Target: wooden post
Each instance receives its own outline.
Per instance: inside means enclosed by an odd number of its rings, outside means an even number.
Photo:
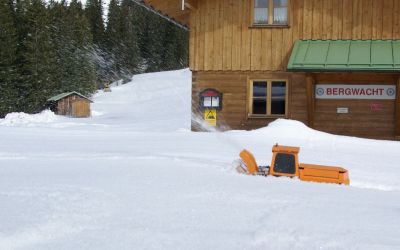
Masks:
[[[395,123],[395,138],[396,140],[400,140],[400,77],[397,81],[396,88],[397,96],[396,94],[395,109],[395,118],[396,116]]]
[[[315,127],[314,126],[314,122],[315,102],[315,82],[312,76],[307,76],[306,79],[307,99],[307,108],[308,126],[311,128]]]

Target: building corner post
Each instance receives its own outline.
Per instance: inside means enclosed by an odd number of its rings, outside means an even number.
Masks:
[[[308,125],[310,128],[314,128],[314,123],[315,103],[315,82],[314,78],[310,75],[307,75],[306,78],[306,86],[307,92],[306,90],[307,96],[307,111]]]
[[[400,140],[400,76],[397,80],[396,87],[396,93],[395,110],[395,138],[396,140]]]

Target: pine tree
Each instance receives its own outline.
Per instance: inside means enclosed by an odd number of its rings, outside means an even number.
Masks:
[[[73,42],[73,51],[72,56],[74,68],[72,76],[71,82],[78,86],[76,86],[65,91],[77,91],[83,94],[88,95],[92,94],[96,88],[96,75],[95,66],[90,56],[92,44],[92,35],[90,32],[90,26],[83,9],[81,3],[77,2],[77,0],[72,0],[67,13],[67,23],[69,24],[71,31],[70,38]]]
[[[17,32],[15,26],[13,4],[10,0],[0,0],[0,94],[0,117],[1,117],[10,112],[14,111],[18,97],[18,93],[16,89],[17,72],[16,69],[17,43]]]
[[[161,71],[160,67],[163,59],[163,52],[165,48],[163,41],[166,24],[165,20],[152,13],[146,13],[142,16],[145,18],[143,28],[141,35],[140,43],[141,53],[145,61],[145,72],[152,72]]]
[[[26,13],[28,8],[30,4],[30,0],[16,0],[15,17],[15,25],[17,32],[17,64],[19,67],[23,65],[25,63],[24,54],[26,50],[25,45],[25,40],[27,39],[28,31],[28,21],[26,17]]]
[[[148,12],[142,15],[144,25],[141,25],[142,31],[139,38],[141,56],[143,57],[146,66],[145,71],[148,72],[152,72],[176,69],[187,67],[188,59],[188,35],[186,31],[158,16]]]
[[[138,5],[134,3],[130,0],[123,0],[121,4],[121,19],[122,27],[121,31],[120,52],[119,59],[122,66],[123,64],[125,69],[124,75],[125,73],[126,78],[131,75],[135,73],[140,72],[140,64],[141,62],[139,46],[139,18],[141,9],[139,9]]]
[[[110,81],[119,80],[123,74],[124,69],[124,65],[122,64],[120,59],[122,55],[121,50],[122,30],[121,12],[121,8],[120,4],[118,0],[111,0],[109,6],[107,22],[106,35],[106,46],[108,54],[108,61],[111,63],[108,76]]]
[[[186,30],[179,28],[175,26],[174,28],[178,31],[177,32],[176,39],[177,43],[175,47],[175,55],[177,59],[177,63],[176,67],[177,69],[189,67],[189,34]]]
[[[22,68],[23,74],[20,89],[22,92],[20,96],[20,103],[23,111],[31,113],[40,111],[45,105],[47,98],[51,97],[54,88],[55,82],[54,76],[56,75],[57,68],[55,51],[50,34],[50,27],[51,25],[48,13],[44,3],[42,0],[32,0],[26,11],[26,19],[27,23],[26,30],[27,32],[26,39],[22,41],[25,49],[24,58]]]
[[[170,23],[167,23],[163,37],[163,43],[165,48],[162,54],[162,61],[160,65],[160,70],[173,70],[182,68],[187,67],[188,61],[188,33],[184,30]]]
[[[176,54],[176,44],[178,43],[177,38],[177,31],[173,25],[169,23],[164,26],[166,26],[165,31],[163,35],[162,42],[165,48],[162,52],[162,58],[161,62],[159,66],[161,70],[170,70],[175,69],[179,61]]]
[[[92,50],[91,51],[92,55],[92,59],[95,64],[96,70],[97,80],[97,84],[99,88],[106,82],[108,82],[108,74],[110,66],[106,45],[105,33],[103,15],[103,11],[102,0],[87,0],[85,10],[86,17],[89,23],[93,40]]]
[[[105,40],[104,31],[103,8],[102,4],[102,0],[87,0],[85,9],[85,13],[90,25],[92,37],[93,37],[93,43],[98,46],[100,47],[104,44]]]
[[[63,2],[55,2],[51,4],[50,11],[52,19],[52,40],[56,50],[57,65],[60,70],[55,73],[56,83],[53,91],[53,95],[65,92],[76,91],[85,94],[91,94],[95,88],[95,69],[90,57],[91,40],[90,29],[82,8],[81,4],[73,0],[69,6]]]
[[[49,5],[48,10],[49,17],[51,21],[51,27],[50,31],[51,41],[54,47],[55,51],[56,62],[57,66],[60,70],[56,71],[53,77],[55,84],[52,94],[60,94],[56,92],[63,92],[61,88],[65,85],[65,76],[72,73],[69,69],[69,65],[66,64],[66,61],[70,59],[69,51],[71,46],[69,38],[67,39],[69,31],[69,27],[66,23],[66,19],[67,5],[64,0],[63,2],[56,1],[51,1]]]

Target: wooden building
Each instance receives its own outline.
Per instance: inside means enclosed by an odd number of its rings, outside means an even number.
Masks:
[[[144,0],[145,4],[180,23],[190,28],[190,68],[193,73],[193,89],[192,94],[194,114],[201,112],[202,92],[207,89],[213,89],[220,93],[222,100],[220,109],[217,114],[217,126],[235,129],[253,129],[266,125],[278,117],[299,120],[318,130],[338,134],[372,138],[400,139],[400,0]]]
[[[85,118],[91,116],[91,112],[90,105],[92,102],[90,99],[79,93],[75,92],[66,92],[68,93],[63,93],[48,99],[48,107],[54,112],[58,115],[60,115],[78,118]]]

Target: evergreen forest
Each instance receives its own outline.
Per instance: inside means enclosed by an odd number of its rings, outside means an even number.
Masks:
[[[107,15],[104,14],[105,4],[100,0],[86,0],[85,4],[77,0],[64,1],[24,0],[0,0],[0,117],[4,117],[7,113],[16,112],[36,113],[41,111],[45,107],[47,99],[55,95],[65,92],[76,91],[89,96],[104,85],[120,79],[127,81],[133,74],[177,69],[187,67],[188,61],[188,36],[187,31],[173,24],[135,3],[136,0],[111,0],[107,8]]]

